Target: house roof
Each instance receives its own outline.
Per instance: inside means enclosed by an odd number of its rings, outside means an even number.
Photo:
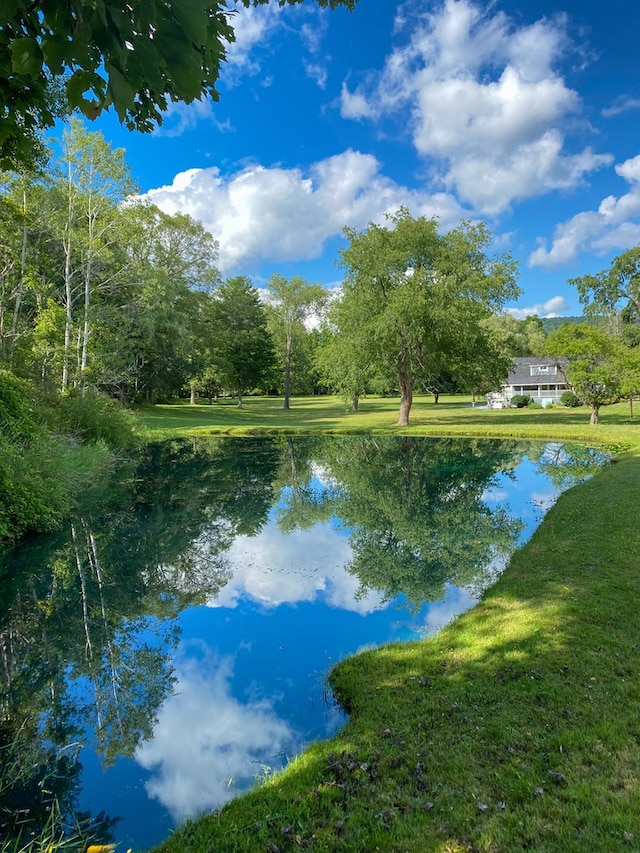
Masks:
[[[564,375],[559,371],[551,375],[547,378],[544,374],[535,376],[531,374],[531,366],[550,366],[558,364],[562,365],[566,364],[567,360],[563,358],[559,359],[543,356],[536,357],[519,357],[513,359],[513,366],[506,380],[506,385],[527,385],[544,384],[567,383]]]

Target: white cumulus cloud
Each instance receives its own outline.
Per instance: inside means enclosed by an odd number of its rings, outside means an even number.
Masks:
[[[539,246],[530,256],[528,262],[529,266],[551,267],[568,263],[574,260],[581,251],[589,251],[602,254],[610,251],[625,250],[640,243],[640,155],[615,166],[615,170],[618,175],[627,181],[630,187],[628,192],[618,197],[611,195],[604,198],[596,210],[580,212],[568,220],[557,225],[550,248],[541,240]]]
[[[453,197],[446,193],[430,194],[408,189],[385,176],[377,159],[371,155],[348,150],[313,164],[307,170],[257,165],[249,166],[231,175],[223,175],[217,167],[187,170],[176,175],[172,184],[151,190],[143,196],[169,214],[185,213],[202,222],[220,244],[219,267],[223,274],[248,271],[263,261],[279,262],[312,259],[320,256],[328,239],[340,234],[345,226],[365,227],[369,221],[384,221],[384,214],[395,212],[403,204],[415,215],[438,216],[443,227],[455,225],[464,213]]]
[[[544,302],[531,305],[520,308],[509,308],[505,310],[519,321],[528,317],[536,315],[540,317],[558,317],[570,310],[571,306],[564,297],[559,296],[555,296]]]
[[[610,156],[595,153],[588,147],[573,154],[566,151],[564,125],[581,112],[581,99],[555,68],[569,45],[566,18],[558,17],[520,26],[502,12],[482,8],[467,0],[447,0],[433,12],[420,14],[420,4],[414,2],[413,13],[398,19],[398,30],[408,38],[391,52],[381,73],[352,91],[343,85],[341,108],[343,116],[358,119],[409,111],[409,125],[416,151],[440,165],[439,177],[446,187],[485,216],[507,210],[513,202],[554,190],[572,188],[581,183],[587,173],[610,162]]]

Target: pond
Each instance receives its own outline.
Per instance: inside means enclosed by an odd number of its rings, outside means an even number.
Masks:
[[[603,455],[582,446],[469,439],[348,436],[307,438],[216,438],[173,441],[153,446],[94,491],[61,534],[33,539],[8,556],[0,567],[0,641],[2,684],[0,735],[0,839],[42,829],[53,803],[61,816],[74,814],[100,838],[139,852],[161,841],[184,817],[216,808],[281,767],[312,740],[333,735],[345,720],[327,685],[327,671],[341,658],[369,646],[430,636],[475,602],[503,569],[512,551],[530,535],[562,490],[592,474],[605,461]]]

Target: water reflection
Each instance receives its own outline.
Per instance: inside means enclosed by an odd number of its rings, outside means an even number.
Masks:
[[[474,440],[351,437],[320,439],[213,439],[170,442],[155,446],[76,512],[65,535],[41,538],[20,548],[0,567],[2,677],[0,741],[0,839],[15,838],[18,827],[39,833],[55,801],[62,821],[73,814],[102,841],[118,839],[139,849],[156,842],[186,815],[216,807],[286,761],[311,739],[333,733],[343,717],[327,698],[325,675],[332,663],[357,649],[389,640],[428,636],[470,605],[502,567],[519,539],[533,528],[560,490],[593,472],[603,459],[586,448]]]

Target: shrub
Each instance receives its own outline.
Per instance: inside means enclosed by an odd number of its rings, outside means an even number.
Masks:
[[[70,510],[70,497],[60,474],[58,463],[60,456],[52,443],[34,442],[28,447],[18,448],[0,437],[0,540],[16,540],[28,532],[47,532],[56,529],[62,517]]]
[[[567,390],[561,395],[560,402],[563,406],[572,408],[581,406],[581,401],[574,392]]]
[[[511,399],[510,403],[511,407],[522,408],[527,407],[532,402],[532,398],[528,395],[516,394]]]
[[[4,434],[9,440],[22,442],[32,438],[37,434],[38,428],[34,417],[35,401],[35,389],[28,381],[17,378],[7,370],[0,370],[0,434]]]
[[[118,450],[136,446],[138,439],[136,432],[136,417],[116,400],[88,393],[83,396],[73,394],[60,398],[53,404],[53,415],[55,427],[60,431],[73,436],[82,443],[104,442],[110,447]]]

